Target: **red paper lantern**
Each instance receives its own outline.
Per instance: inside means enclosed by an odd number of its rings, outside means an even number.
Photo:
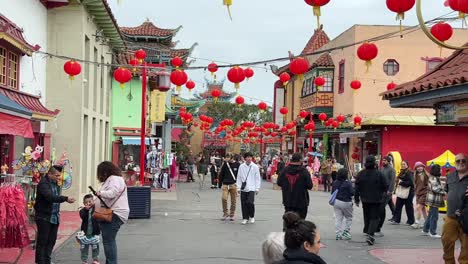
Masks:
[[[80,74],[81,70],[81,66],[79,62],[72,60],[66,61],[63,67],[65,72],[69,75],[69,79],[72,80],[73,80],[76,75]]]
[[[309,112],[302,110],[304,111],[300,111],[299,115],[301,119],[303,119],[307,118],[307,117],[309,114]]]
[[[135,56],[139,61],[139,63],[142,63],[145,58],[146,58],[146,54],[145,50],[141,49],[140,49],[135,52]]]
[[[236,104],[239,106],[241,106],[243,103],[244,105],[245,99],[241,96],[237,96],[235,99]]]
[[[416,0],[386,0],[386,4],[389,10],[393,12],[397,13],[397,15],[396,19],[400,21],[400,31],[401,29],[401,24],[405,17],[405,12],[409,11],[415,4]]]
[[[338,121],[334,120],[331,124],[334,129],[336,130],[339,126],[340,123]]]
[[[302,82],[304,78],[304,74],[309,70],[310,66],[308,61],[306,58],[298,57],[299,58],[295,58],[290,64],[290,70],[293,74],[298,75],[300,81]]]
[[[320,119],[322,123],[322,125],[327,118],[327,115],[324,113],[320,113],[318,117],[319,117],[319,121]]]
[[[377,46],[373,43],[370,43],[366,42],[362,44],[358,47],[357,54],[360,59],[365,61],[366,63],[367,72],[369,68],[372,64],[372,60],[376,58],[378,54],[378,50]]]
[[[192,89],[194,89],[196,85],[194,81],[190,80],[188,82],[187,80],[186,86],[187,90],[188,88],[191,93]]]
[[[289,134],[291,136],[295,136],[296,135],[296,131],[294,130],[292,131],[290,131]]]
[[[172,66],[176,67],[176,69],[182,66],[183,65],[183,61],[179,56],[175,56],[177,57],[172,58],[170,62]]]
[[[284,84],[282,85],[285,86],[285,88],[288,83],[290,79],[290,75],[286,72],[285,72],[281,74],[280,73],[279,79],[280,77],[280,81]]]
[[[443,22],[440,22],[431,27],[431,34],[437,39],[442,42],[444,42],[448,40],[452,37],[453,33],[453,29],[451,25],[447,23]]]
[[[258,109],[262,112],[263,112],[268,109],[266,108],[268,107],[266,103],[264,102],[260,102],[258,105]]]
[[[269,135],[271,135],[271,137],[276,137],[278,134],[275,132],[273,132]]]
[[[336,119],[339,123],[343,123],[345,120],[346,119],[345,116],[340,114],[341,115],[338,115]]]
[[[325,83],[325,79],[323,77],[319,76],[315,77],[315,78],[314,82],[317,88],[317,90],[321,90],[320,89]]]
[[[325,5],[329,3],[331,1],[329,0],[305,0],[305,2],[309,5],[313,7],[313,13],[317,18],[317,23],[319,28],[320,26],[320,21],[319,19],[321,15],[321,11],[320,7]]]
[[[125,83],[131,80],[132,76],[132,75],[131,71],[125,68],[121,67],[120,67],[115,70],[113,75],[115,80],[120,83],[120,87],[123,89],[125,87]]]
[[[350,87],[354,90],[356,91],[356,90],[360,89],[362,85],[360,81],[358,80],[354,80],[350,83]]]
[[[359,154],[357,153],[353,153],[351,156],[353,160],[359,160]]]
[[[138,59],[131,59],[129,62],[130,65],[132,65],[132,71],[135,73],[137,70],[136,66],[140,65],[139,64],[139,63]]]
[[[240,67],[238,66],[234,66],[228,71],[227,76],[229,80],[230,81],[235,84],[235,88],[239,90],[240,84],[243,80],[244,82],[245,76],[244,70]]]
[[[216,71],[217,73],[218,69],[218,65],[214,62],[210,63],[208,66],[208,70],[211,74],[213,76]]]
[[[211,95],[214,99],[214,100],[216,103],[218,99],[221,95],[221,91],[218,89],[215,89],[211,90]]]
[[[362,118],[359,116],[355,116],[353,120],[354,121],[355,129],[359,129],[361,125],[362,121]]]
[[[249,67],[250,68],[247,68],[244,70],[244,74],[248,81],[248,79],[254,76],[254,71]]]
[[[448,4],[454,11],[458,11],[459,13],[459,18],[464,19],[466,14],[467,12],[468,14],[468,1],[466,0],[448,0]]]
[[[281,107],[279,111],[284,117],[288,112],[288,108],[286,107]]]
[[[398,85],[396,83],[392,82],[387,85],[387,90],[392,90]]]
[[[176,84],[176,89],[179,93],[181,89],[181,86],[185,84],[188,80],[188,75],[183,70],[177,69],[173,71],[170,76],[170,80],[175,86]]]

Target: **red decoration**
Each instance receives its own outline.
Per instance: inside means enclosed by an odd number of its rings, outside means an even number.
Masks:
[[[286,72],[285,72],[281,74],[280,73],[279,79],[280,77],[280,80],[283,84],[283,86],[286,86],[288,83],[290,79],[290,75]]]
[[[140,49],[135,52],[135,56],[139,61],[139,63],[142,63],[145,58],[146,58],[146,54],[145,50],[141,49]]]
[[[324,113],[320,113],[319,116],[319,121],[320,119],[322,123],[322,125],[327,118],[327,115]]]
[[[300,81],[302,82],[304,78],[304,74],[309,70],[310,66],[308,61],[306,58],[298,57],[299,58],[295,58],[290,64],[290,70],[293,74],[298,75]]]
[[[290,131],[289,134],[291,136],[295,136],[296,135],[296,131],[294,130],[292,131]]]
[[[63,67],[65,72],[69,75],[69,79],[72,80],[73,80],[76,75],[80,74],[81,70],[81,66],[79,62],[72,60],[70,60],[66,62]]]
[[[387,85],[387,90],[392,90],[398,85],[396,83],[392,82]]]
[[[313,13],[317,18],[317,23],[319,28],[320,26],[320,21],[319,19],[321,15],[321,11],[320,7],[325,5],[329,3],[331,1],[329,0],[305,0],[305,2],[309,5],[313,7]]]
[[[405,12],[409,11],[415,4],[416,0],[386,0],[386,4],[389,10],[393,12],[397,13],[397,15],[396,19],[400,21],[400,32],[401,30],[401,24],[405,17]]]
[[[345,120],[346,119],[345,116],[340,114],[341,115],[338,115],[336,119],[339,123],[343,123]]]
[[[135,73],[137,70],[136,66],[140,65],[139,64],[139,63],[138,59],[131,59],[129,62],[129,64],[133,66],[132,69],[133,72]]]
[[[372,60],[376,58],[378,54],[378,49],[376,45],[372,43],[365,42],[358,47],[357,54],[360,59],[365,61],[366,63],[367,72],[369,68],[372,64]]]
[[[176,84],[176,89],[179,93],[181,89],[181,86],[185,84],[188,80],[188,75],[183,70],[177,69],[173,71],[170,76],[170,80],[175,86]]]
[[[245,99],[241,96],[240,95],[236,97],[235,100],[236,104],[239,106],[241,106],[243,103],[244,105]]]
[[[340,123],[338,121],[334,120],[331,124],[334,129],[336,130],[339,126]]]
[[[309,132],[311,133],[312,132],[315,130],[315,124],[312,122],[310,122],[304,126],[304,129]]]
[[[353,120],[354,121],[355,129],[360,129],[361,124],[362,122],[362,118],[359,116],[355,116]]]
[[[459,18],[463,19],[465,18],[465,14],[468,13],[468,4],[467,0],[448,0],[448,4],[454,11],[458,11],[459,13]]]
[[[186,86],[187,90],[188,88],[191,93],[192,89],[194,89],[196,85],[195,82],[191,81],[193,80],[188,80],[190,81],[187,81]]]
[[[254,71],[249,67],[250,68],[247,68],[244,70],[244,74],[248,81],[248,79],[254,76]]]
[[[320,89],[325,83],[325,79],[323,77],[319,76],[315,77],[315,78],[314,82],[317,88],[317,90],[321,90]]]
[[[309,112],[303,110],[302,112],[301,110],[299,114],[300,118],[304,120],[309,114]]]
[[[218,99],[221,95],[221,91],[218,89],[215,89],[211,90],[211,95],[214,99],[214,100],[216,103]]]
[[[268,107],[266,103],[264,102],[260,102],[258,105],[258,108],[261,112],[265,112],[263,111],[267,110]]]
[[[281,107],[279,111],[284,117],[288,112],[288,108],[287,107],[283,107],[282,108]]]
[[[359,154],[357,153],[353,153],[351,156],[353,160],[359,160]]]
[[[177,57],[172,58],[170,62],[172,66],[176,67],[176,69],[177,69],[183,65],[183,61],[179,56],[175,56]]]
[[[114,79],[120,83],[120,87],[123,89],[125,87],[125,83],[130,81],[132,77],[132,75],[131,71],[125,68],[121,67],[118,67],[114,72]]]
[[[244,70],[240,67],[238,66],[234,66],[228,71],[227,76],[229,80],[230,81],[235,84],[235,88],[239,90],[240,84],[243,80],[244,82],[245,76]]]
[[[431,34],[437,39],[442,42],[444,42],[448,40],[452,37],[453,33],[453,29],[451,25],[447,23],[443,22],[440,22],[431,27]]]
[[[218,69],[218,65],[214,62],[210,63],[208,66],[208,70],[211,74],[213,76],[216,71],[217,73]]]
[[[358,80],[354,80],[350,83],[350,87],[354,90],[356,91],[361,88],[362,85],[360,81]]]

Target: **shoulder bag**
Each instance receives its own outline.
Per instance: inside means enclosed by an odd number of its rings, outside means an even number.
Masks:
[[[396,196],[399,198],[403,199],[407,199],[409,196],[410,188],[412,187],[404,187],[400,185],[398,185],[396,189]]]
[[[125,191],[126,187],[124,189],[109,207],[100,196],[98,196],[96,192],[90,187],[89,187],[95,196],[97,196],[100,201],[101,201],[101,207],[95,207],[95,210],[92,216],[95,220],[102,222],[108,222],[108,223],[112,222],[113,210],[111,209],[112,207],[118,200]],[[102,207],[103,204],[104,207]]]
[[[249,166],[249,168],[245,181],[242,181],[241,188],[242,191],[245,189],[249,175],[251,168],[251,166]]]
[[[235,182],[236,180],[236,178],[229,164],[229,162],[226,163],[227,165],[231,175]]]

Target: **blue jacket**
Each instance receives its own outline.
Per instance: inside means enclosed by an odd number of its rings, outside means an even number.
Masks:
[[[354,195],[354,189],[351,182],[347,180],[345,181],[338,180],[333,183],[332,190],[332,194],[336,189],[340,188],[337,194],[336,199],[344,202],[351,202]]]

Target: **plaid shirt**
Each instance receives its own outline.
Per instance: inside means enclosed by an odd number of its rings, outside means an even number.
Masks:
[[[443,198],[445,194],[445,192],[443,189],[439,178],[432,176],[431,176],[428,183],[428,191],[426,199],[426,205],[433,207],[441,207],[445,206]]]

